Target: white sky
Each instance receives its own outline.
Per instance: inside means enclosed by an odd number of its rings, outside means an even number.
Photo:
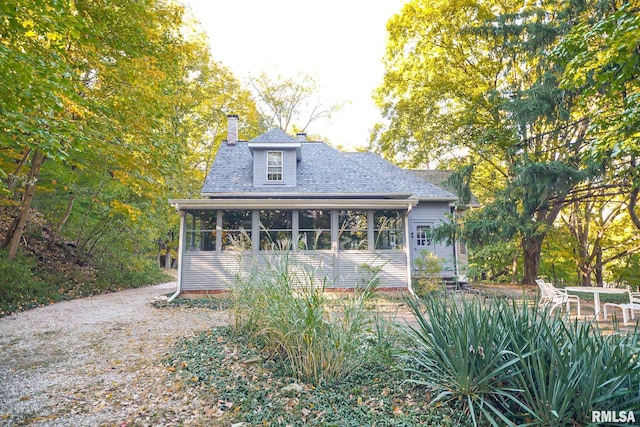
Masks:
[[[213,58],[232,70],[236,77],[245,82],[249,75],[257,76],[262,70],[269,71],[274,70],[284,77],[294,77],[301,72],[315,76],[321,89],[319,95],[324,104],[331,105],[344,101],[350,102],[329,122],[314,122],[307,129],[308,133],[321,135],[333,144],[349,149],[367,145],[373,125],[381,120],[380,112],[372,100],[372,93],[382,82],[384,69],[381,61],[386,49],[386,23],[402,6],[403,0],[181,0],[193,11],[209,38]]]

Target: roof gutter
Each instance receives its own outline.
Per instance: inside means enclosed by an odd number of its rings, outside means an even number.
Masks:
[[[397,199],[382,199],[378,198],[366,199],[293,199],[270,198],[268,199],[260,198],[236,198],[228,199],[170,199],[169,203],[178,211],[205,209],[258,209],[262,210],[275,209],[379,209],[383,208],[390,209],[409,209],[418,204],[418,200],[413,198]]]
[[[202,198],[207,198],[224,199],[228,198],[247,199],[256,199],[260,198],[265,199],[277,198],[288,199],[323,199],[327,200],[332,199],[405,199],[412,197],[414,193],[392,192],[387,192],[383,193],[377,192],[352,192],[346,193],[342,192],[338,193],[324,192],[306,192],[294,191],[290,192],[280,191],[270,191],[266,192],[254,191],[247,191],[245,192],[205,192],[201,193]]]

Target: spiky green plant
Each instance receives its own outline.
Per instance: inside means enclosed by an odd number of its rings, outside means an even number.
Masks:
[[[408,299],[409,306],[416,318],[417,327],[410,327],[410,335],[415,338],[415,348],[408,349],[411,356],[407,371],[411,374],[413,382],[424,385],[437,391],[433,403],[441,401],[456,400],[465,406],[475,425],[481,420],[485,420],[494,425],[513,425],[505,414],[505,407],[514,406],[526,411],[526,405],[517,397],[520,390],[512,386],[518,374],[519,357],[509,349],[509,339],[502,330],[494,325],[494,312],[485,309],[479,301],[456,303],[453,299],[435,298],[427,296],[424,304],[412,299]],[[421,312],[424,306],[426,313]]]
[[[522,304],[501,300],[425,298],[424,303],[408,300],[418,325],[409,330],[414,343],[408,350],[412,381],[426,386],[436,392],[435,402],[443,400],[456,400],[464,406],[475,425],[522,425],[545,426],[585,425],[590,423],[592,410],[639,411],[640,368],[636,356],[638,349],[637,333],[604,335],[591,324],[558,316],[549,316],[548,311],[535,304]]]

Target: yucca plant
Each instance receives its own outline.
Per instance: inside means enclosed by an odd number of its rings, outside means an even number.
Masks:
[[[415,347],[408,349],[409,358],[407,370],[411,377],[410,381],[424,385],[437,393],[432,403],[443,401],[456,401],[465,407],[474,424],[486,421],[493,425],[514,425],[507,415],[507,408],[514,406],[524,411],[528,408],[519,398],[520,389],[512,387],[518,374],[519,356],[510,350],[509,339],[501,328],[496,327],[495,310],[487,310],[479,299],[458,303],[451,299],[435,298],[426,296],[423,303],[413,299],[407,300],[417,322],[417,327],[410,327],[410,336],[414,337]]]
[[[592,324],[577,321],[569,322],[566,317],[549,316],[548,311],[534,303],[518,304],[501,300],[485,302],[478,299],[457,301],[431,298],[422,303],[409,301],[419,326],[410,330],[416,346],[410,348],[412,381],[426,385],[437,392],[434,402],[447,399],[459,401],[464,406],[475,424],[548,426],[585,425],[591,423],[591,410],[638,411],[640,371],[636,355],[638,349],[637,334],[603,336]]]
[[[516,334],[529,342],[528,347],[533,349],[527,356],[521,358],[521,376],[517,379],[523,389],[522,398],[535,414],[528,425],[551,426],[562,426],[571,424],[588,425],[591,421],[592,410],[639,410],[640,373],[635,354],[638,349],[636,334],[625,334],[603,335],[592,324],[576,321],[567,324],[559,318],[548,318],[540,317],[531,327]]]

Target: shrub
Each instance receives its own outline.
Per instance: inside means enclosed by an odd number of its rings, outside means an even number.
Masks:
[[[7,260],[7,252],[0,252],[0,290],[0,317],[15,312],[31,308],[50,301],[50,295],[57,290],[51,289],[49,285],[38,278],[33,272],[37,266],[35,261],[25,256],[19,255],[12,261]]]
[[[439,291],[443,289],[443,284],[440,276],[443,266],[443,261],[430,251],[424,250],[420,252],[421,257],[416,259],[415,263],[417,271],[416,277],[413,286],[414,292],[421,297],[433,292]]]
[[[408,330],[416,345],[407,349],[412,380],[437,392],[433,402],[452,400],[462,402],[475,425],[488,423],[492,425],[514,425],[521,424],[547,426],[578,424],[582,425],[590,423],[592,410],[638,410],[638,388],[640,372],[635,354],[638,349],[637,334],[604,336],[589,323],[576,322],[570,323],[558,316],[550,317],[535,304],[522,306],[500,299],[485,303],[479,299],[463,300],[426,298],[424,304],[410,299],[409,304],[419,325]]]

